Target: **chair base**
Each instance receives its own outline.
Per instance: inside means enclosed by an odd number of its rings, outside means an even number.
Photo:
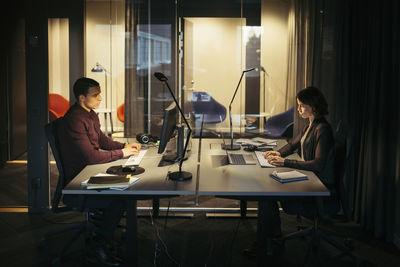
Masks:
[[[310,236],[311,238],[307,252],[305,266],[310,266],[313,259],[317,260],[317,265],[324,265],[324,261],[321,260],[320,255],[320,245],[322,240],[328,243],[342,253],[337,256],[339,257],[344,256],[348,256],[356,262],[356,266],[360,266],[362,260],[357,257],[351,253],[352,248],[341,244],[335,240],[330,237],[333,236],[344,236],[340,234],[330,230],[319,228],[318,223],[315,219],[314,222],[314,226],[308,228],[304,230],[284,236],[279,240],[284,244],[288,240]]]
[[[94,229],[94,225],[91,222],[87,221],[83,221],[71,225],[60,230],[48,233],[45,234],[43,238],[39,241],[39,249],[43,249],[46,245],[47,240],[58,235],[73,231],[76,231],[74,235],[69,239],[58,254],[53,260],[52,266],[58,265],[57,266],[61,264],[63,260],[63,258],[65,254],[71,246],[82,234],[85,235],[85,240],[87,240],[91,235]]]

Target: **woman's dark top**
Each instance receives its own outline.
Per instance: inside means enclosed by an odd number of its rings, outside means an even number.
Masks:
[[[92,110],[89,112],[79,105],[75,103],[64,116],[64,118],[58,130],[60,149],[66,181],[68,181],[73,178],[87,165],[104,163],[123,158],[123,153],[121,149],[124,147],[124,144],[113,140],[105,135],[101,130],[98,115]]]
[[[287,167],[311,171],[313,171],[325,185],[330,189],[334,189],[334,140],[331,127],[324,117],[319,118],[315,118],[303,144],[303,151],[304,161],[285,159],[284,166]],[[307,125],[300,134],[288,142],[288,144],[281,148],[279,151],[282,157],[285,157],[291,154],[296,150],[300,156],[301,152],[301,139],[310,125]]]

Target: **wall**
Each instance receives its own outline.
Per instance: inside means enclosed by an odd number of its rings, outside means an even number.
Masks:
[[[117,119],[116,110],[118,106],[124,103],[125,81],[124,73],[125,69],[124,49],[125,43],[125,25],[124,21],[125,11],[124,1],[120,0],[113,0],[111,6],[109,1],[92,1],[86,0],[86,7],[85,36],[85,76],[96,80],[100,83],[103,99],[100,108],[105,108],[107,99],[107,107],[113,109],[113,120],[114,130],[122,131],[123,124]],[[107,77],[107,96],[106,98],[105,77],[104,72],[98,73],[90,71],[96,64],[97,61],[108,70]],[[101,124],[104,128],[103,116],[100,116]]]
[[[68,19],[53,18],[48,20],[48,40],[49,56],[48,54],[49,62],[49,93],[53,93],[61,95],[69,101],[69,90],[70,86],[69,81],[69,32],[69,23]]]
[[[287,76],[288,48],[288,23],[289,1],[279,0],[263,0],[261,6],[262,10],[261,14],[261,25],[263,29],[261,40],[261,64],[269,75],[265,77],[266,96],[266,107],[265,109],[267,114],[276,114],[284,111],[286,99],[285,98]],[[263,83],[262,73],[260,73],[261,76],[260,81],[261,85],[260,88],[263,88]],[[259,103],[262,108],[264,103]]]
[[[193,26],[193,51],[189,53],[193,56],[193,78],[194,82],[193,86],[195,91],[204,91],[210,93],[212,97],[225,106],[228,107],[239,79],[245,63],[244,56],[244,48],[242,44],[242,26],[244,22],[241,18],[188,18],[187,20],[191,22]],[[232,114],[240,114],[244,113],[244,90],[245,78],[243,78],[241,85],[232,107]],[[229,124],[227,119],[225,124]]]

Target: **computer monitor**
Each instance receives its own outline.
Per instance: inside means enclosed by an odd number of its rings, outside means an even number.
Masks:
[[[177,106],[173,101],[164,111],[163,123],[162,127],[158,152],[161,155],[165,150],[167,145],[170,140],[174,135],[175,130],[178,130],[178,134],[177,149],[171,154],[164,155],[163,158],[164,161],[172,162],[176,162],[180,160],[180,155],[182,155],[183,151],[181,143],[183,132],[183,127],[177,127]]]

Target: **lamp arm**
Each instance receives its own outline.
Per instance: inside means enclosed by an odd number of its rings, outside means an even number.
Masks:
[[[180,113],[180,114],[189,130],[191,131],[191,128],[186,119],[184,116],[184,115],[176,98],[175,97],[175,96],[171,89],[166,81],[163,82],[166,84],[166,85],[169,91],[173,98],[175,103],[177,106]]]

